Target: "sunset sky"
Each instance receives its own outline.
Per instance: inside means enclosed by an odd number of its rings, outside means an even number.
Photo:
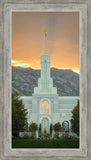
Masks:
[[[74,71],[79,72],[79,13],[77,12],[13,12],[12,15],[12,65],[15,66],[26,67],[30,67],[34,69],[40,69],[40,64],[41,56],[44,52],[45,44],[45,29],[47,29],[47,51],[50,56],[51,60],[51,67],[53,67],[61,69],[71,69]]]

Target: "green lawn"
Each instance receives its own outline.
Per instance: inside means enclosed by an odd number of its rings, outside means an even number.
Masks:
[[[40,139],[29,139],[17,138],[13,138],[12,141],[12,148],[79,148],[79,139],[74,138],[68,139],[69,138],[65,138],[55,139],[57,140],[52,139],[48,140],[44,139],[38,140]]]

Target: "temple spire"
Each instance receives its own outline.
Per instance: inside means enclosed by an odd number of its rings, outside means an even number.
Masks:
[[[47,54],[47,30],[45,30],[45,50],[44,54]]]

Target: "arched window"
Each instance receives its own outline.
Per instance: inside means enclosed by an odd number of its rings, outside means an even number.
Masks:
[[[63,131],[69,131],[69,122],[67,121],[65,121],[62,123],[62,127]]]
[[[44,114],[50,113],[49,112],[49,102],[47,100],[43,100],[45,101],[42,101],[42,109],[41,113]]]

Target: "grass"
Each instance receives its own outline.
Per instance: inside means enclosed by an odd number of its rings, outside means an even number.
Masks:
[[[41,140],[37,139],[29,139],[17,138],[13,138],[12,141],[12,148],[79,148],[79,139],[73,138],[69,139],[67,138],[53,139],[45,140],[47,139],[39,139]]]

